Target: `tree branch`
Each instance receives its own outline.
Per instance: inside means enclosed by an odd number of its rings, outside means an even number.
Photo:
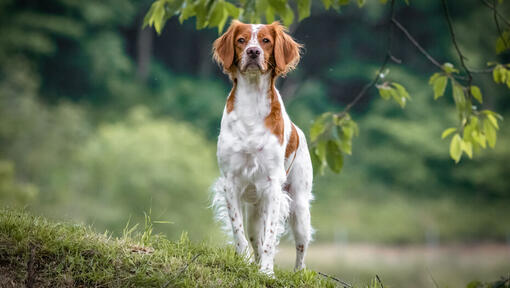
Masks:
[[[393,31],[394,27],[398,28],[406,37],[410,43],[417,48],[419,52],[423,55],[435,66],[442,71],[444,72],[443,65],[428,53],[399,21],[395,17],[394,0],[392,0],[390,10],[388,44],[385,57],[379,69],[377,74],[373,80],[365,85],[352,101],[351,100],[341,112],[334,114],[341,118],[347,114],[353,106],[357,104],[365,95],[367,91],[377,83],[381,78],[382,73],[390,60],[391,60],[399,64],[402,62],[392,55]],[[452,75],[452,77],[461,80],[467,80],[468,84],[467,86],[471,87],[473,78],[472,74],[485,73],[491,73],[494,68],[478,69],[469,69],[464,60],[467,59],[462,53],[457,43],[456,37],[447,5],[446,0],[442,0],[443,9],[448,25],[451,38],[460,60],[461,65],[467,76],[457,75]],[[506,24],[510,26],[510,22],[497,11],[496,7],[491,5],[487,0],[481,0],[485,5],[494,11],[494,14],[502,18]],[[495,17],[498,28],[499,27],[499,23],[496,16]],[[468,87],[468,95],[471,97],[470,89]]]
[[[424,56],[433,64],[441,70],[443,70],[443,69],[442,65],[427,52],[414,38],[403,25],[394,18],[393,17],[392,21],[397,28],[402,31],[407,38]]]
[[[340,118],[344,117],[357,102],[362,98],[363,98],[368,90],[369,89],[374,86],[381,77],[382,73],[389,61],[396,58],[392,55],[391,50],[393,39],[393,24],[394,26],[393,20],[395,16],[395,10],[394,8],[395,0],[391,0],[390,16],[388,25],[390,25],[389,29],[388,38],[387,51],[386,49],[385,57],[375,77],[371,82],[367,83],[353,100],[340,112],[335,115]],[[399,61],[395,61],[398,63],[401,61],[397,59]]]
[[[493,0],[493,9],[492,7],[493,12],[493,16],[495,24],[497,28],[497,30],[502,40],[504,45],[505,45],[505,48],[507,48],[509,47],[507,42],[503,35],[503,33],[500,26],[497,15],[497,5],[496,0]]]
[[[468,84],[468,95],[471,99],[471,95],[470,88],[472,84],[472,76],[471,72],[467,67],[464,61],[466,59],[467,59],[462,53],[457,43],[455,34],[451,20],[451,17],[448,8],[447,4],[447,0],[441,0],[442,4],[444,13],[445,13],[445,17],[447,21],[452,42],[456,50],[460,60],[461,64],[467,75],[468,79],[467,78]]]
[[[497,11],[496,6],[491,5],[487,0],[481,0],[483,4],[489,8],[489,9],[493,10],[495,14],[501,18],[506,24],[508,26],[510,26],[510,21],[503,16],[505,15],[503,15]]]

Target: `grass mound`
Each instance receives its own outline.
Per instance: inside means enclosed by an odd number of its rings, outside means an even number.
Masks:
[[[204,244],[192,243],[184,234],[178,242],[169,241],[160,235],[152,235],[152,224],[147,220],[144,230],[134,234],[135,227],[125,229],[123,237],[115,238],[107,234],[96,234],[91,228],[80,225],[53,223],[43,218],[31,216],[25,212],[2,209],[0,213],[0,287],[72,287],[76,286],[95,287],[332,287],[336,285],[312,271],[304,271],[297,273],[276,269],[274,279],[258,273],[257,266],[248,264],[236,255],[232,248],[211,248]]]

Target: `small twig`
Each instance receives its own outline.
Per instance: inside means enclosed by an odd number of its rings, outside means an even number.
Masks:
[[[464,61],[466,59],[467,59],[462,53],[457,43],[455,34],[452,23],[450,14],[448,9],[447,0],[441,0],[442,4],[444,13],[445,13],[445,17],[447,21],[452,42],[456,50],[460,60],[461,64],[467,75],[468,79],[467,78],[468,83],[467,84],[468,90],[467,90],[469,98],[471,98],[471,94],[470,89],[472,82],[472,76],[471,72],[467,67]]]
[[[481,0],[483,4],[489,8],[489,9],[493,10],[495,14],[501,18],[506,24],[508,26],[510,26],[510,22],[509,20],[505,18],[506,17],[497,11],[496,7],[492,5],[486,0]]]
[[[507,42],[504,36],[498,20],[497,11],[497,5],[496,0],[493,0],[493,9],[492,7],[493,12],[493,16],[495,24],[497,28],[497,30],[505,46],[505,48],[507,48],[509,47]]]
[[[441,70],[443,70],[443,69],[442,65],[427,52],[414,38],[402,24],[395,19],[392,19],[393,22],[398,29],[402,31],[407,38],[424,56],[433,64]]]
[[[352,285],[339,279],[334,277],[321,272],[318,272],[319,275],[329,278],[343,285],[344,288],[352,288]]]
[[[378,282],[381,287],[382,288],[384,288],[383,284],[379,276],[376,274],[376,278]]]
[[[185,265],[173,279],[166,282],[165,285],[162,286],[162,288],[166,288],[171,282],[179,278],[181,275],[183,273],[188,269],[189,265],[193,263],[201,254],[202,253],[198,253]]]
[[[385,57],[375,77],[371,82],[367,83],[352,101],[340,112],[336,114],[339,118],[341,118],[346,115],[350,110],[360,99],[364,97],[366,92],[377,83],[377,82],[381,77],[381,75],[389,61],[389,60],[393,60],[399,64],[402,62],[393,56],[392,55],[391,51],[393,39],[393,28],[394,22],[393,22],[395,15],[395,10],[394,8],[395,0],[391,0],[390,16],[390,20],[388,24],[390,25],[389,30],[387,49],[386,54],[385,52]]]

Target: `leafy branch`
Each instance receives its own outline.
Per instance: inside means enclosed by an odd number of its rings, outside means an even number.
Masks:
[[[450,157],[458,163],[464,153],[471,159],[474,153],[488,146],[494,148],[499,127],[498,121],[502,121],[502,116],[490,110],[480,110],[473,102],[474,98],[480,106],[483,102],[483,95],[479,87],[473,84],[473,74],[492,73],[495,84],[506,84],[510,89],[510,64],[489,63],[487,69],[470,69],[466,64],[467,59],[459,47],[446,0],[441,0],[443,10],[451,40],[458,56],[463,73],[449,63],[442,64],[426,51],[407,29],[396,19],[395,0],[391,0],[388,21],[388,42],[385,56],[376,74],[342,111],[336,113],[328,112],[321,115],[313,122],[310,131],[310,150],[315,172],[323,173],[326,166],[338,173],[342,170],[344,154],[352,154],[352,138],[358,135],[358,127],[348,112],[375,86],[383,100],[392,100],[404,108],[410,96],[405,87],[397,82],[386,80],[389,71],[388,66],[390,62],[401,63],[392,53],[394,29],[400,31],[411,44],[431,63],[440,71],[430,76],[429,83],[432,87],[434,100],[443,96],[450,82],[451,92],[459,118],[459,125],[445,130],[440,137],[444,138],[453,135],[450,141]],[[144,25],[152,26],[160,34],[166,21],[173,16],[179,17],[180,23],[195,16],[197,29],[217,27],[220,34],[229,18],[239,19],[246,22],[258,23],[271,22],[278,19],[288,26],[294,22],[296,13],[298,22],[310,16],[311,0],[242,0],[238,1],[226,0],[155,0],[145,18]],[[510,23],[497,9],[496,1],[481,0],[491,11],[500,36],[496,41],[496,53],[502,53],[510,48],[507,44],[510,40]],[[350,4],[351,0],[321,0],[323,6],[326,10],[333,9],[339,12],[343,6]],[[365,0],[358,0],[357,3],[360,8],[365,4]],[[505,31],[500,24],[500,20],[506,24]],[[385,5],[388,0],[380,0]],[[404,0],[408,6],[408,1]]]

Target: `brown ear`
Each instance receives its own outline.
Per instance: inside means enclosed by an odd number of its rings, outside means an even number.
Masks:
[[[270,25],[274,27],[275,35],[274,58],[275,58],[276,66],[275,70],[277,75],[285,75],[296,67],[300,59],[300,50],[303,46],[300,44],[295,42],[291,36],[286,33],[287,29],[278,22],[274,22]]]
[[[213,46],[213,58],[216,62],[222,66],[225,72],[231,69],[234,61],[234,36],[236,28],[240,23],[239,21],[233,20],[230,26],[226,32],[220,37],[214,41]]]

